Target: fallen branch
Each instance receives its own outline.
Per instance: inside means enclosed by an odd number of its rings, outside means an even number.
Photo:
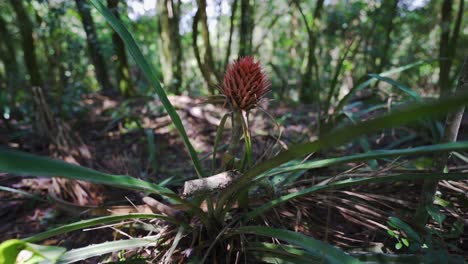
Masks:
[[[175,209],[156,200],[152,198],[147,196],[142,199],[145,204],[148,205],[152,212],[156,214],[162,214],[173,218],[181,221],[185,220],[185,215],[183,211]]]
[[[187,197],[209,192],[217,191],[225,189],[230,186],[232,182],[240,176],[240,173],[236,171],[227,171],[219,174],[204,178],[192,180],[190,181],[186,181],[184,185],[183,196]]]

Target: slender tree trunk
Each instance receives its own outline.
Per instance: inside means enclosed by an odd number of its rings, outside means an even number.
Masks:
[[[387,1],[383,2],[389,4],[389,14],[386,13],[384,16],[383,21],[386,28],[385,32],[385,36],[384,45],[382,49],[382,55],[380,59],[380,61],[377,67],[377,73],[381,73],[386,66],[388,66],[389,62],[389,53],[391,46],[391,34],[395,27],[395,25],[394,21],[398,14],[398,0],[395,0],[391,2],[391,3]],[[388,10],[384,6],[383,11]]]
[[[46,140],[43,142],[48,142],[49,136],[48,138],[49,132],[47,128],[46,128],[48,120],[44,118],[45,114],[51,112],[47,104],[37,104],[37,92],[43,95],[43,84],[38,65],[35,50],[35,42],[32,22],[23,5],[22,1],[10,0],[12,6],[16,15],[16,18],[21,36],[21,41],[23,52],[24,63],[29,74],[30,75],[29,82],[32,87],[31,91],[34,99],[33,104],[34,112],[33,110],[34,128],[39,138]]]
[[[430,180],[424,180],[419,206],[416,211],[415,218],[415,222],[421,230],[427,224],[428,216],[427,207],[432,205],[434,200],[437,189],[438,181]],[[441,143],[457,142],[457,137],[462,120],[465,108],[463,105],[455,112],[448,114],[446,119],[445,128]],[[464,61],[461,74],[458,83],[457,92],[468,92],[468,55]],[[433,167],[436,172],[441,172],[448,171],[447,164],[449,159],[450,153],[448,152],[435,157]]]
[[[177,94],[181,94],[182,74],[182,51],[181,38],[179,32],[180,8],[180,1],[168,0],[159,0],[158,3],[159,21],[159,25],[162,55],[161,60],[164,82],[169,89]]]
[[[241,15],[239,33],[239,56],[244,56],[251,55],[252,49],[252,38],[254,25],[253,22],[253,7],[252,0],[241,0]]]
[[[78,136],[74,136],[69,126],[53,114],[47,102],[43,89],[43,85],[38,68],[33,35],[33,25],[30,18],[22,4],[22,1],[10,0],[17,17],[18,25],[20,30],[26,68],[31,76],[30,81],[32,87],[31,92],[33,96],[34,112],[34,126],[38,135],[47,146],[54,148],[55,154],[74,160],[74,156],[80,156],[89,160],[90,154],[85,145],[81,141]],[[86,182],[65,180],[65,179],[53,178],[53,186],[57,194],[61,194],[62,198],[68,197],[70,201],[76,202],[82,205],[92,203],[100,203],[99,197],[101,192],[97,191],[96,186]]]
[[[229,62],[229,58],[231,53],[232,39],[233,34],[234,30],[234,24],[236,12],[238,4],[238,0],[234,0],[232,4],[231,8],[230,27],[228,43],[225,59],[223,67],[226,68]]]
[[[439,78],[439,84],[441,95],[446,95],[450,94],[451,87],[450,74],[452,64],[455,53],[456,47],[457,42],[460,30],[464,9],[464,0],[460,0],[459,5],[458,12],[454,27],[453,32],[451,32],[452,20],[452,8],[453,0],[444,0],[442,4],[441,36],[439,46],[439,65],[440,69]]]
[[[302,83],[300,93],[300,100],[303,102],[310,102],[315,99],[316,95],[312,88],[313,72],[314,66],[317,70],[317,60],[315,54],[316,44],[317,40],[316,35],[316,25],[318,20],[320,19],[324,4],[324,0],[318,0],[315,8],[313,16],[310,23],[303,11],[298,0],[294,1],[299,10],[307,31],[308,37],[308,43],[307,64],[304,72],[302,75]],[[316,77],[319,73],[315,73]]]
[[[439,46],[439,66],[440,70],[439,77],[439,86],[441,95],[446,95],[448,90],[449,79],[450,69],[449,47],[450,35],[450,29],[452,17],[452,8],[453,0],[444,0],[442,4],[442,11],[441,30],[441,34]]]
[[[25,65],[30,76],[30,81],[32,86],[42,87],[43,85],[42,79],[40,75],[39,68],[37,64],[37,58],[35,52],[35,41],[33,37],[33,26],[31,20],[28,15],[21,1],[13,0],[9,0],[12,6],[17,17],[18,24],[19,28],[22,38],[22,46],[24,54]]]
[[[207,20],[206,7],[206,0],[197,0],[198,8],[194,18],[193,25],[193,32],[192,43],[196,60],[205,81],[211,94],[214,94],[214,85],[215,85],[221,82],[221,77],[220,73],[216,70],[214,61],[212,53],[212,49],[209,32]],[[198,26],[199,22],[201,25],[201,30],[202,38],[204,43],[205,51],[203,61],[197,44],[198,38]]]
[[[440,94],[443,96],[449,95],[452,87],[450,79],[451,79],[450,74],[453,61],[455,54],[456,46],[460,31],[464,10],[464,0],[460,0],[459,5],[458,11],[454,27],[453,32],[451,32],[452,20],[452,10],[453,0],[444,0],[442,4],[441,25],[441,36],[439,46],[439,66],[440,70],[439,77],[439,82]]]
[[[105,94],[111,94],[113,93],[104,59],[101,51],[99,42],[97,36],[95,26],[91,14],[89,6],[85,0],[75,0],[87,38],[86,39],[89,53],[93,64],[95,69],[96,77],[102,89]]]
[[[113,59],[116,63],[117,71],[116,78],[117,76],[117,86],[121,94],[125,97],[129,97],[134,96],[136,92],[133,84],[125,47],[125,45],[120,37],[117,32],[113,31],[112,38],[114,53]],[[107,0],[108,9],[109,8],[116,18],[120,19],[119,8],[119,0]]]
[[[0,16],[0,39],[2,40],[0,44],[0,58],[4,63],[6,78],[6,89],[8,89],[8,97],[7,99],[11,106],[14,102],[13,101],[16,96],[16,92],[18,89],[15,85],[19,85],[20,78],[19,75],[19,67],[16,58],[15,54],[16,54],[15,50],[12,36],[6,27],[6,23],[4,19]]]
[[[456,48],[457,48],[457,44],[460,34],[461,26],[463,18],[463,16],[465,12],[465,0],[460,0],[459,3],[458,11],[454,27],[450,41],[449,45],[451,48],[449,49],[449,53],[450,63],[452,63],[452,61],[455,56]]]

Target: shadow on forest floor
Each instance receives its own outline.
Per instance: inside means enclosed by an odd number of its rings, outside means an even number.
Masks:
[[[183,179],[196,177],[184,147],[168,116],[162,110],[162,106],[156,101],[147,102],[142,99],[127,102],[112,100],[98,95],[83,100],[82,105],[89,111],[71,124],[73,131],[79,135],[91,153],[91,159],[78,161],[81,165],[112,174],[125,174],[159,183],[171,176],[174,180],[168,185],[178,192]],[[351,189],[323,192],[291,201],[269,213],[268,219],[280,226],[304,233],[344,248],[372,248],[377,252],[381,252],[382,247],[393,247],[395,241],[386,233],[388,216],[396,216],[403,220],[410,220],[416,207],[420,189],[420,184],[397,182],[393,184],[382,184],[364,185]],[[25,237],[50,228],[57,224],[70,222],[79,218],[57,209],[55,205],[28,199],[14,193],[0,192],[0,240]],[[203,160],[205,169],[210,167],[212,148],[218,124],[226,110],[219,106],[204,104],[201,100],[183,96],[173,96],[169,98],[181,117],[188,134],[201,157],[209,157]],[[281,141],[287,145],[313,140],[316,121],[312,106],[287,107],[283,105],[268,106],[266,102],[263,106],[278,122],[282,131]],[[252,114],[253,142],[257,157],[266,158],[263,151],[276,143],[279,131],[270,117],[258,110]],[[91,232],[74,232],[45,242],[73,248],[116,238],[119,233],[101,229]],[[0,185],[9,187],[46,197],[52,180],[43,178],[22,178],[11,175],[1,174]],[[17,125],[14,132],[27,132],[5,143],[9,146],[42,155],[50,155],[49,151],[31,133],[31,128]],[[141,204],[141,195],[107,186],[103,194],[105,203],[129,204],[126,198],[136,204]],[[324,168],[305,173],[299,182],[290,188],[290,192],[321,182],[323,176],[336,175],[339,170]],[[378,170],[366,170],[367,164],[356,163],[351,166],[347,175],[371,175],[384,174],[388,171],[398,172],[400,163],[381,165]],[[456,183],[443,181],[440,185],[445,200],[465,195],[468,190],[468,181],[461,181]],[[329,157],[364,151],[359,146],[352,145],[325,153]],[[371,143],[371,149],[380,148],[394,141],[394,137],[382,134],[379,140]],[[468,253],[468,226],[465,221],[465,233],[455,243]],[[465,206],[460,205],[450,214],[468,217]],[[449,216],[443,228],[449,228],[456,218]],[[223,142],[227,143],[230,124],[226,125]],[[0,131],[1,138],[7,138],[12,131]],[[148,143],[149,137],[153,137],[155,147],[152,151]],[[315,153],[312,158],[325,155]],[[152,155],[156,156],[154,160],[148,159]]]

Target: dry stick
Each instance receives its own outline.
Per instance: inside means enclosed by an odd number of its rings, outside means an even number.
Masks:
[[[153,213],[166,215],[170,217],[172,217],[178,220],[182,221],[187,220],[184,218],[186,218],[183,211],[175,209],[158,201],[153,198],[147,196],[142,199],[145,204],[147,204]]]
[[[429,180],[425,180],[423,184],[419,206],[418,207],[414,218],[416,225],[423,230],[428,220],[428,215],[426,207],[432,205],[439,181]],[[460,125],[462,120],[465,106],[462,106],[455,112],[447,114],[445,129],[442,139],[442,143],[454,142],[456,141]],[[458,92],[468,91],[468,56],[465,57],[457,88]],[[435,171],[442,171],[446,168],[450,153],[447,152],[440,155],[436,156],[433,167]]]
[[[208,177],[186,181],[184,184],[183,197],[190,197],[202,194],[211,193],[217,191],[223,190],[229,187],[233,181],[239,178],[240,174],[235,171],[227,171]]]

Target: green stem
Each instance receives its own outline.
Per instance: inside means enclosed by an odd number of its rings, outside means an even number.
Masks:
[[[232,112],[231,123],[232,121],[231,137],[227,152],[228,153],[226,153],[228,157],[223,161],[223,170],[228,170],[234,168],[235,168],[235,163],[237,155],[236,156],[242,134],[242,114],[240,110],[235,110]]]

